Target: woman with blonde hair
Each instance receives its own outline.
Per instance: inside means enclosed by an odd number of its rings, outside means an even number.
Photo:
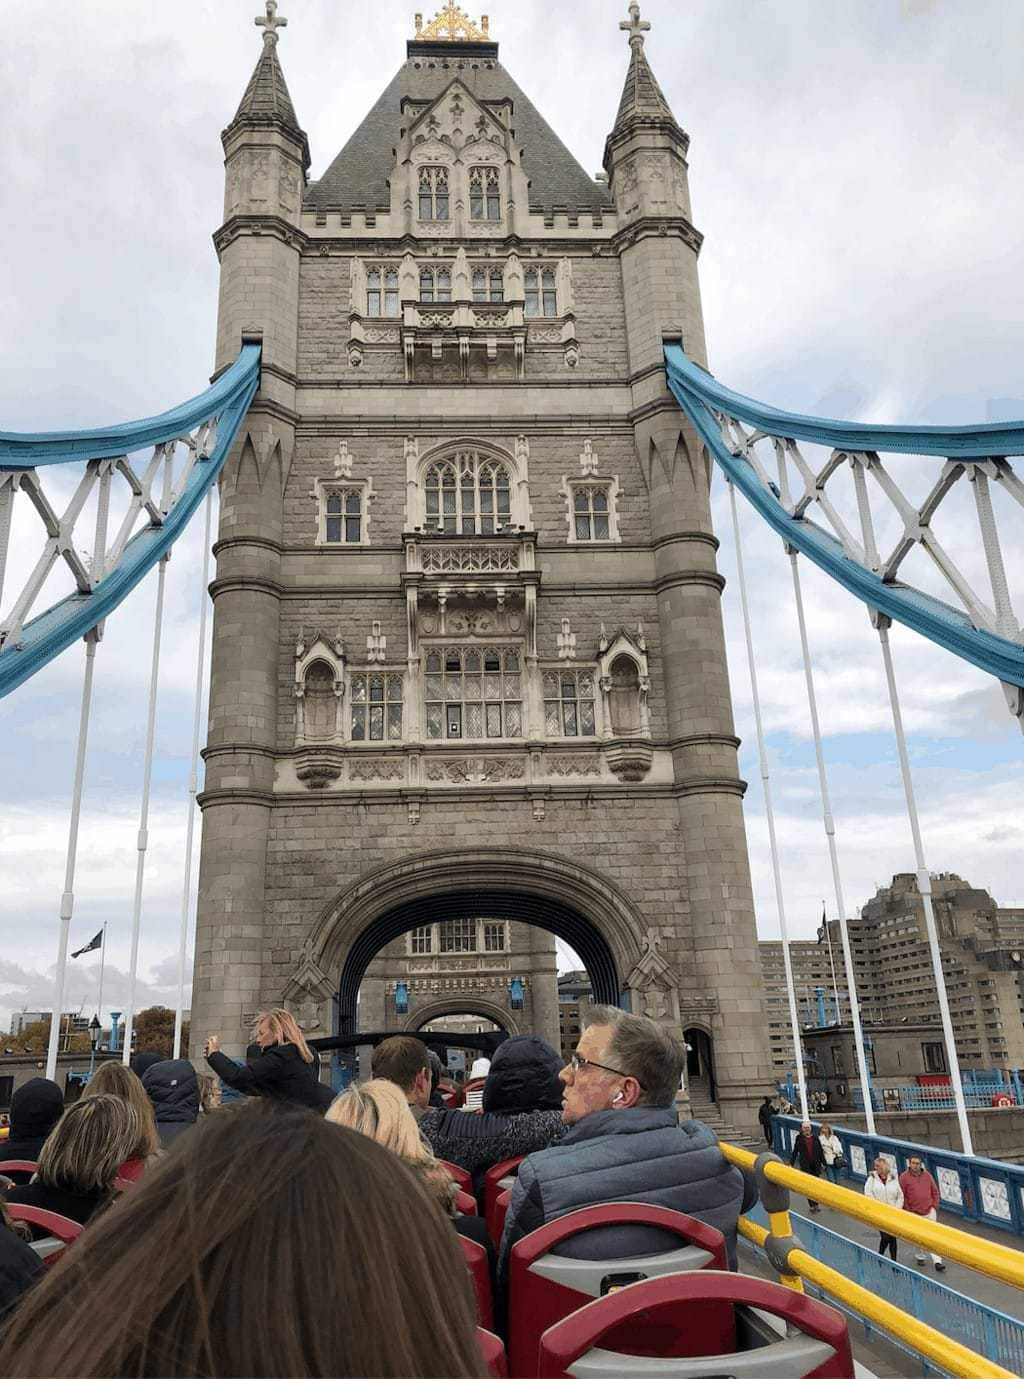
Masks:
[[[315,1055],[308,1045],[293,1015],[285,1009],[275,1008],[258,1014],[253,1029],[254,1040],[261,1050],[260,1055],[242,1066],[220,1051],[219,1035],[209,1035],[204,1050],[209,1065],[222,1081],[245,1095],[267,1097],[274,1100],[298,1104],[323,1113],[334,1096],[330,1088],[320,1083]]]
[[[396,1084],[384,1079],[373,1079],[361,1084],[354,1084],[336,1097],[327,1112],[327,1120],[362,1134],[398,1155],[414,1172],[429,1196],[434,1200],[459,1234],[474,1240],[488,1249],[489,1258],[494,1254],[483,1218],[459,1214],[456,1209],[456,1184],[422,1137],[404,1093]]]
[[[85,1087],[81,1099],[107,1094],[115,1096],[133,1108],[138,1116],[140,1131],[139,1140],[119,1170],[118,1177],[130,1181],[140,1178],[148,1162],[160,1153],[161,1145],[153,1105],[140,1079],[133,1071],[118,1060],[111,1059],[100,1064]]]
[[[83,1224],[110,1198],[121,1167],[144,1137],[139,1117],[133,1105],[117,1096],[107,1093],[80,1099],[66,1111],[47,1139],[39,1156],[36,1173],[31,1184],[11,1188],[6,1195],[9,1205],[18,1203],[42,1208]]]

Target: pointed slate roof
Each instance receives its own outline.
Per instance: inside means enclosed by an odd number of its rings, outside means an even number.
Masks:
[[[631,44],[631,54],[621,101],[615,123],[616,129],[630,119],[636,117],[669,119],[675,123],[674,115],[654,75],[646,56],[642,42]]]
[[[304,205],[319,210],[364,207],[371,211],[388,208],[390,201],[388,182],[401,129],[411,118],[401,110],[403,99],[432,102],[457,78],[479,102],[511,100],[514,137],[522,152],[523,169],[530,183],[529,206],[542,206],[548,214],[555,206],[575,210],[608,209],[612,204],[607,188],[590,177],[497,59],[497,45],[424,44],[409,43],[407,60],[321,178],[307,189]]]
[[[307,137],[299,124],[276,49],[276,42],[266,42],[235,115],[225,134],[241,122],[263,124],[277,124],[300,137],[304,148],[306,168],[310,162]]]

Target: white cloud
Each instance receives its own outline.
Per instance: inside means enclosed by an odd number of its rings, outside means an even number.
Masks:
[[[994,400],[1021,397],[1018,345],[1024,188],[1013,172],[1024,134],[1018,70],[1024,8],[992,0],[836,7],[795,0],[782,8],[695,0],[683,7],[650,0],[648,54],[679,119],[692,135],[691,180],[696,222],[706,237],[700,267],[710,355],[715,372],[732,386],[782,406],[870,420],[981,420]],[[8,94],[0,136],[6,279],[0,283],[0,414],[5,430],[100,424],[148,414],[201,391],[212,362],[218,271],[209,236],[221,219],[223,174],[219,132],[231,119],[259,52],[252,0],[206,0],[189,11],[119,0],[52,0],[6,13],[0,84]],[[908,728],[913,735],[929,862],[961,871],[1005,903],[1024,901],[1014,857],[1021,816],[1013,784],[1022,745],[997,692],[981,674],[895,628],[893,642]],[[0,706],[5,806],[0,826],[0,952],[32,974],[7,985],[37,992],[53,959],[82,658],[77,646]],[[804,585],[824,730],[841,762],[832,780],[851,905],[908,860],[877,647],[863,611],[806,569]],[[105,917],[117,922],[111,961],[124,965],[132,888],[153,589],[151,576],[111,621],[99,653],[78,879],[76,933],[85,941]],[[792,914],[804,916],[828,893],[788,572],[777,542],[747,511],[743,519],[766,723],[770,736]],[[625,70],[621,0],[590,0],[583,25],[578,4],[520,0],[488,8],[503,60],[587,169],[597,171]],[[356,11],[333,0],[294,0],[279,53],[320,174],[403,59],[412,12],[397,0]],[[144,966],[166,984],[176,941],[200,562],[200,526],[195,522],[171,561],[143,946]],[[772,916],[729,527],[720,489],[714,507],[728,587],[725,614],[736,716],[752,788],[747,819],[762,928],[770,932]],[[12,575],[32,558],[20,544],[12,556]]]

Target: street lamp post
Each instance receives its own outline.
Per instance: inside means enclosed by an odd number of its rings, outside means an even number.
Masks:
[[[92,1076],[95,1066],[96,1055],[101,1035],[101,1024],[98,1017],[95,1013],[89,1025],[89,1035],[91,1047],[90,1070],[90,1077]]]

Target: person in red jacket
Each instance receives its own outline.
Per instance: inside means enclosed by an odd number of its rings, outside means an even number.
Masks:
[[[940,1195],[934,1178],[924,1167],[922,1159],[918,1156],[912,1156],[908,1161],[908,1167],[898,1178],[904,1197],[904,1209],[932,1221],[936,1221]],[[944,1271],[946,1266],[941,1257],[933,1253],[931,1257],[937,1271]],[[915,1258],[915,1263],[922,1264],[927,1262],[928,1255],[918,1248]]]

